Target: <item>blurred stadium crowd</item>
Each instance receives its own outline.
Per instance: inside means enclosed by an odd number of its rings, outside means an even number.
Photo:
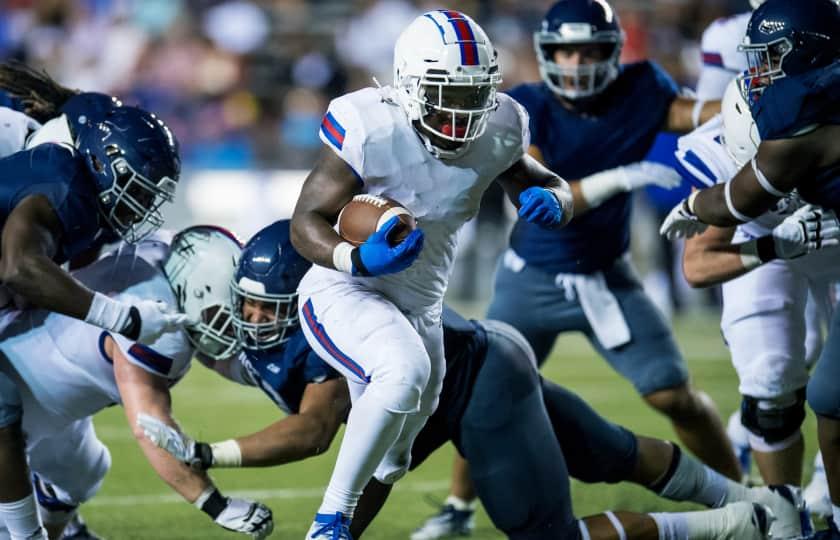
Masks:
[[[394,41],[402,28],[423,11],[446,6],[470,14],[484,27],[500,52],[505,87],[539,79],[531,38],[551,0],[155,0],[6,0],[0,13],[0,57],[17,59],[47,70],[55,79],[69,87],[107,92],[156,112],[169,123],[181,142],[184,173],[179,199],[170,213],[169,226],[176,227],[198,220],[225,224],[247,236],[272,219],[289,216],[303,172],[310,167],[321,147],[317,129],[330,98],[372,84],[371,76],[390,84]],[[747,0],[614,0],[626,35],[622,61],[654,58],[683,86],[693,88],[700,65],[699,39],[703,30],[716,18],[748,10]],[[480,268],[492,268],[506,240],[501,190],[491,191],[476,225],[467,229],[461,258],[451,289],[464,299],[480,299],[489,294],[491,276]],[[661,306],[668,312],[673,298],[686,298],[686,286],[674,288],[670,249],[651,228],[681,194],[674,192],[661,201],[638,212],[634,248],[637,261]]]
[[[166,118],[180,139],[186,165],[203,168],[307,168],[319,148],[318,127],[329,98],[371,84],[371,75],[386,85],[391,80],[392,46],[399,31],[419,13],[442,5],[463,11],[480,21],[501,53],[505,87],[538,78],[531,38],[550,2],[546,0],[351,0],[6,0],[0,15],[0,55],[43,67],[60,82],[74,88],[112,92],[128,103],[138,103]],[[621,59],[655,58],[682,84],[692,87],[699,67],[698,40],[703,29],[715,18],[747,9],[746,0],[619,0],[615,2],[628,38]]]

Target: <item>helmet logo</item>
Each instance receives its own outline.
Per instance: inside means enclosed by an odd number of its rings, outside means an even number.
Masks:
[[[773,34],[785,29],[786,25],[785,21],[771,20],[766,19],[761,21],[758,29],[761,33],[769,35]]]

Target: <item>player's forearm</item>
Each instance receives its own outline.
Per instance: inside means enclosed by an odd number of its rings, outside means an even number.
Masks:
[[[24,253],[16,256],[9,254],[10,260],[3,262],[3,283],[17,295],[21,296],[34,306],[83,320],[88,313],[93,297],[93,292],[72,277],[47,256],[36,253]]]
[[[664,128],[663,130],[678,133],[687,133],[693,130],[699,125],[704,123],[720,112],[720,100],[709,101],[697,100],[693,98],[677,97],[672,103],[669,109]]]
[[[740,252],[740,245],[717,246],[713,249],[707,249],[700,252],[690,253],[687,247],[683,261],[683,270],[686,280],[692,287],[701,288],[719,284],[747,273],[749,269],[744,266]]]
[[[315,264],[329,268],[335,268],[333,261],[333,254],[337,245],[343,241],[326,218],[314,211],[296,211],[291,222],[291,241],[295,248],[302,256]]]
[[[726,184],[719,184],[713,187],[701,190],[694,198],[692,211],[701,222],[719,227],[729,227],[738,225],[746,221],[735,218],[728,208],[725,196],[725,188]]]
[[[141,429],[139,434],[135,431],[135,437],[149,463],[161,479],[188,502],[193,503],[204,490],[213,484],[205,472],[193,470],[188,466],[178,461],[163,450],[158,448],[144,437]]]
[[[286,417],[253,434],[235,439],[241,448],[242,467],[268,467],[302,460],[325,452],[329,447],[336,434],[338,425],[311,418],[306,415],[294,414]]]

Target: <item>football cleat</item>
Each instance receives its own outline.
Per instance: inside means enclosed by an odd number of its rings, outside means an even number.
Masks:
[[[832,507],[829,494],[826,474],[822,459],[821,453],[815,455],[813,475],[810,482],[805,488],[803,492],[803,496],[809,510],[812,514],[827,518],[832,515]]]
[[[308,532],[305,540],[353,540],[349,530],[351,519],[345,516],[340,511],[333,514],[316,514],[315,518]]]
[[[77,512],[67,525],[62,533],[61,540],[102,540],[104,539],[90,530],[85,522]]]
[[[771,538],[776,539],[805,539],[810,538],[814,530],[806,505],[802,497],[801,488],[789,485],[773,485],[775,486],[750,488],[748,492],[747,501],[760,504],[770,508],[775,519],[770,528]]]
[[[411,540],[432,540],[462,536],[470,536],[475,526],[474,519],[475,510],[457,510],[452,504],[444,504],[437,514],[429,518],[410,535]]]

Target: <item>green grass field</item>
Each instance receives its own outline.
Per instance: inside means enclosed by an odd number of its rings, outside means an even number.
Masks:
[[[121,409],[114,406],[96,417],[97,434],[110,449],[114,463],[99,495],[83,507],[83,514],[92,529],[110,540],[137,539],[206,539],[235,537],[212,524],[204,514],[182,500],[161,481],[146,462],[133,439]],[[302,539],[318,505],[333,464],[340,439],[340,435],[327,454],[298,464],[270,469],[214,471],[213,478],[224,493],[256,497],[273,508],[276,527],[272,539]],[[561,337],[544,369],[545,376],[578,392],[603,415],[640,433],[672,439],[674,435],[666,421],[644,406],[630,385],[610,370],[581,337],[572,335]],[[185,429],[203,440],[216,440],[244,434],[278,418],[279,413],[260,391],[228,383],[196,364],[185,380],[174,389],[174,411]],[[449,445],[400,482],[383,510],[366,535],[367,539],[402,539],[434,509],[426,502],[429,496],[442,500],[446,496],[452,449]],[[737,407],[737,382],[713,317],[690,318],[676,322],[678,341],[687,358],[695,384],[711,394],[725,418]],[[693,508],[660,500],[643,489],[627,485],[588,485],[573,483],[574,509],[579,516],[610,509],[643,511]],[[485,514],[480,513],[475,539],[496,539],[504,537],[495,531]],[[816,445],[813,415],[806,422],[807,454],[812,458]]]

